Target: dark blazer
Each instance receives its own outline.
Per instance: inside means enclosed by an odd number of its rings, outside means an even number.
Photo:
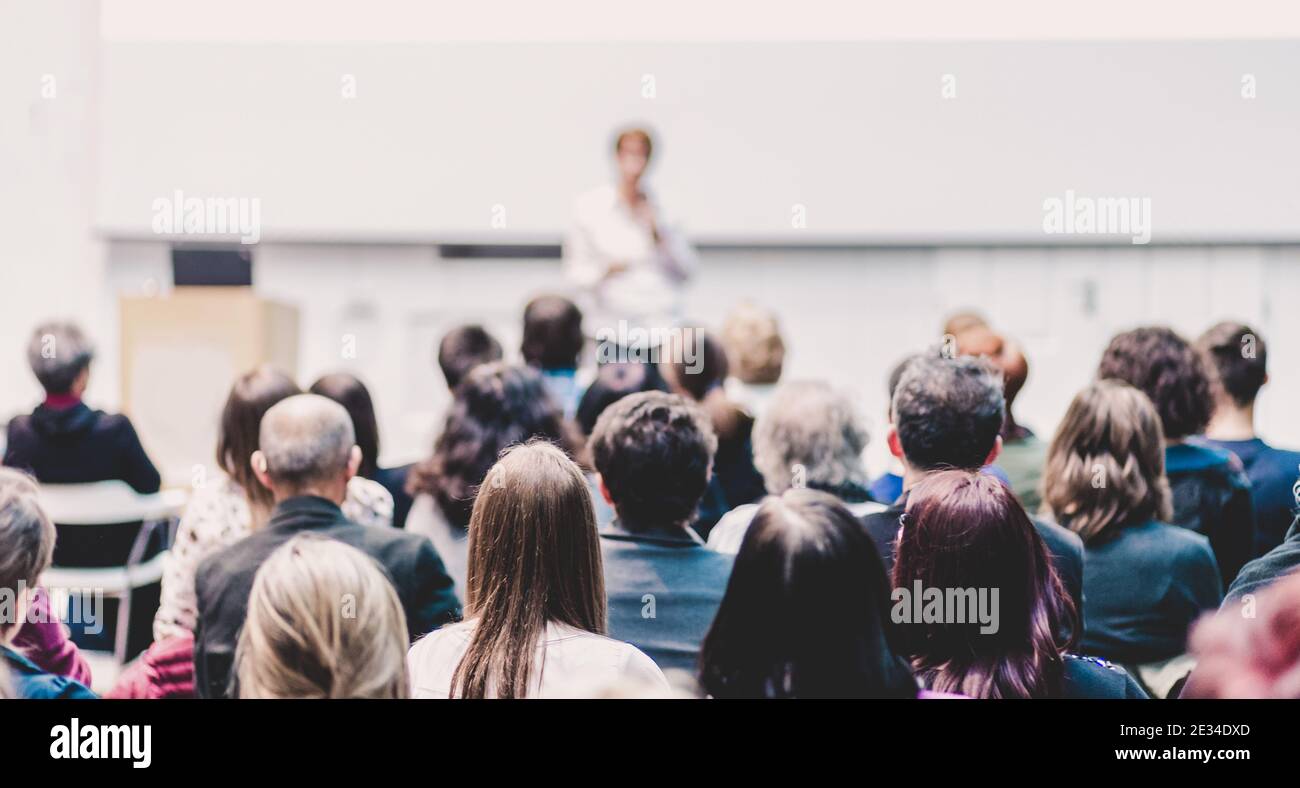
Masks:
[[[1169,446],[1166,450],[1166,473],[1172,490],[1173,504],[1172,523],[1205,535],[1214,551],[1224,585],[1230,585],[1243,565],[1254,555],[1256,546],[1255,523],[1250,482],[1239,459],[1231,453],[1211,447],[1186,443]]]
[[[1257,593],[1280,578],[1300,568],[1300,517],[1293,522],[1282,543],[1264,555],[1247,563],[1229,588],[1223,605],[1224,609],[1232,602],[1238,602],[1243,595]]]
[[[1084,571],[1084,550],[1082,541],[1076,534],[1058,525],[1031,518],[1052,556],[1054,566],[1078,613],[1080,628],[1084,629],[1083,585]],[[891,575],[895,557],[896,539],[900,526],[900,519],[904,511],[904,503],[902,499],[883,511],[866,515],[862,519],[863,524],[877,547],[887,575]]]
[[[1167,659],[1184,653],[1189,626],[1204,612],[1218,607],[1222,597],[1222,587],[1214,555],[1205,536],[1153,520],[1104,532],[1085,547],[1086,573],[1084,583],[1087,629],[1081,645],[1081,652],[1126,664],[1143,664]]]
[[[233,697],[232,666],[237,639],[247,614],[247,605],[256,572],[271,553],[298,533],[312,532],[349,544],[370,555],[385,569],[394,586],[406,614],[409,636],[412,641],[460,617],[460,608],[453,590],[453,583],[428,538],[394,529],[362,526],[347,520],[336,504],[321,497],[305,496],[288,499],[277,504],[265,527],[202,561],[196,573],[198,620],[195,648],[196,690],[201,697]]]
[[[655,661],[661,669],[677,668],[693,672],[697,669],[701,643],[711,625],[727,586],[734,558],[711,550],[682,530],[649,534],[626,531],[615,521],[600,533],[608,604],[608,633],[611,638],[631,643]]]
[[[1274,448],[1258,438],[1241,441],[1221,441],[1205,439],[1204,444],[1230,452],[1240,458],[1251,486],[1251,497],[1255,517],[1256,535],[1255,556],[1262,555],[1281,543],[1296,514],[1297,505],[1293,488],[1300,476],[1300,452]]]
[[[2,464],[30,472],[40,482],[52,484],[73,484],[122,479],[138,492],[148,494],[160,490],[160,475],[146,454],[130,421],[126,416],[94,410],[80,402],[70,407],[53,409],[45,405],[38,406],[31,415],[13,417],[8,426],[8,440]]]
[[[405,490],[406,482],[413,464],[390,468],[377,468],[371,478],[386,489],[393,496],[394,508],[392,524],[395,528],[404,529],[406,520],[413,503],[413,498]]]
[[[1065,699],[1108,699],[1112,700],[1133,699],[1149,699],[1148,695],[1127,671],[1102,659],[1068,654],[1064,656],[1063,684],[1061,697]]]

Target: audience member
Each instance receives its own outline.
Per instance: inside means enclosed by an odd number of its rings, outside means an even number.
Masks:
[[[56,536],[54,526],[39,505],[37,486],[31,478],[14,470],[4,469],[0,471],[0,589],[11,602],[0,607],[5,615],[0,616],[0,669],[8,673],[8,689],[16,697],[30,699],[58,699],[95,698],[94,694],[80,681],[53,673],[39,666],[17,649],[14,638],[26,625],[30,606],[37,591],[40,576],[51,564]]]
[[[1234,454],[1241,460],[1250,483],[1256,530],[1255,555],[1261,555],[1280,544],[1295,517],[1297,505],[1294,487],[1300,474],[1300,452],[1276,448],[1263,441],[1255,432],[1255,402],[1263,385],[1268,382],[1266,346],[1263,337],[1250,327],[1239,323],[1225,322],[1217,324],[1200,337],[1196,344],[1209,360],[1209,369],[1214,382],[1213,414],[1205,431],[1206,443]]]
[[[481,364],[501,360],[503,355],[501,344],[480,325],[462,325],[453,328],[445,334],[439,344],[437,355],[437,362],[444,376],[448,389],[454,393],[460,383],[472,369]]]
[[[1144,327],[1114,336],[1104,353],[1096,377],[1122,380],[1146,393],[1160,415],[1166,442],[1165,470],[1173,493],[1173,523],[1208,536],[1225,585],[1230,584],[1246,561],[1254,554],[1256,543],[1250,484],[1239,459],[1229,452],[1186,440],[1201,433],[1209,423],[1213,406],[1211,384],[1206,362],[1187,342],[1167,327]]]
[[[911,655],[916,676],[928,689],[980,698],[1143,698],[1147,695],[1125,671],[1099,659],[1069,654],[1073,638],[1062,640],[1061,632],[1079,632],[1072,601],[1063,589],[1042,536],[1007,486],[990,476],[971,470],[934,471],[909,489],[905,526],[899,539],[892,578],[894,607],[891,614],[901,651]],[[938,604],[940,615],[912,615],[925,604],[928,609]]]
[[[625,397],[606,409],[597,422],[590,446],[601,494],[616,509],[617,519],[601,532],[612,637],[630,642],[649,655],[662,669],[696,670],[700,644],[716,612],[731,568],[732,557],[709,550],[688,524],[709,484],[710,469],[717,442],[704,414],[684,398],[659,392],[642,392]]]
[[[460,385],[429,459],[416,464],[409,475],[407,490],[414,498],[407,529],[430,538],[455,582],[457,596],[463,600],[467,589],[468,528],[476,494],[482,481],[505,448],[537,437],[554,441],[571,454],[576,453],[576,442],[557,407],[547,394],[540,375],[534,369],[493,362],[475,367]]]
[[[1081,536],[1085,546],[1084,608],[1087,627],[1081,642],[1083,651],[1134,667],[1167,661],[1183,654],[1189,627],[1203,611],[1218,608],[1223,591],[1213,552],[1204,536],[1167,523],[1172,510],[1169,484],[1164,475],[1164,441],[1159,416],[1145,394],[1120,381],[1107,380],[1093,383],[1075,397],[1051,445],[1045,473],[1045,501],[1058,522]]]
[[[889,586],[874,546],[853,514],[836,497],[814,490],[788,489],[778,497],[765,498],[744,537],[721,604],[701,648],[700,684],[714,698],[916,698],[919,688],[906,661],[894,653],[887,635],[890,605]]]
[[[1223,699],[1300,699],[1300,574],[1294,573],[1259,595],[1255,602],[1253,615],[1246,615],[1238,608],[1226,609],[1200,622],[1192,632],[1189,647],[1197,663],[1180,697]]]
[[[1224,607],[1230,602],[1240,602],[1244,597],[1255,594],[1300,567],[1300,518],[1288,530],[1282,543],[1264,555],[1249,562],[1243,567],[1227,591]]]
[[[731,375],[725,381],[726,395],[754,417],[761,417],[782,374],[786,349],[775,313],[746,302],[733,309],[724,322],[720,336],[727,353]]]
[[[350,544],[376,559],[388,573],[405,610],[409,639],[414,639],[460,616],[452,581],[429,540],[397,529],[361,526],[347,519],[340,506],[362,460],[348,413],[341,405],[318,395],[303,394],[284,399],[267,410],[260,425],[259,447],[250,460],[258,481],[271,491],[276,504],[266,525],[245,538],[201,561],[196,577],[199,623],[196,635],[195,663],[198,691],[203,698],[235,694],[230,679],[237,634],[244,624],[251,587],[257,570],[277,548],[299,533],[313,532]]]
[[[334,373],[322,377],[312,384],[309,393],[324,396],[343,405],[352,418],[358,446],[362,449],[363,459],[357,477],[378,482],[391,495],[393,502],[392,527],[403,528],[413,499],[404,489],[412,464],[387,468],[379,467],[380,445],[379,428],[373,401],[367,387],[356,377],[348,373]]]
[[[201,561],[264,527],[275,503],[271,491],[259,482],[250,460],[259,447],[259,433],[263,415],[276,404],[301,392],[291,377],[265,364],[240,376],[232,386],[219,419],[216,460],[221,476],[195,485],[179,524],[170,553],[165,559],[160,605],[154,619],[154,638],[157,643],[173,638],[191,639],[197,623],[198,611],[194,576]],[[391,498],[379,483],[356,476],[348,481],[342,511],[349,520],[363,525],[385,527],[391,523],[393,507]]]
[[[576,305],[568,299],[558,295],[544,295],[532,299],[525,308],[521,349],[523,361],[539,371],[550,395],[566,419],[574,418],[586,386],[591,382],[582,375],[582,356],[586,341],[583,331],[583,315]]]
[[[779,495],[792,488],[806,487],[831,494],[847,505],[850,512],[859,517],[883,510],[885,506],[871,501],[867,488],[867,475],[862,459],[869,437],[849,397],[823,382],[791,382],[780,386],[762,415],[757,418],[753,434],[754,464],[762,475],[768,495]],[[709,533],[707,546],[718,551],[735,555],[760,504],[750,503],[740,506],[725,515]]]
[[[497,698],[548,698],[577,696],[584,687],[626,680],[646,683],[667,692],[668,686],[659,668],[636,647],[605,637],[607,611],[602,556],[587,485],[580,468],[559,449],[545,441],[534,441],[509,449],[491,469],[474,503],[471,521],[466,621],[443,628],[416,643],[408,655],[411,679],[416,697]]]
[[[648,391],[669,391],[669,386],[664,380],[657,365],[633,360],[601,362],[597,367],[595,379],[581,397],[576,416],[577,424],[584,436],[590,436],[598,419],[605,409],[623,397],[633,393]],[[601,345],[606,351],[611,345]],[[618,355],[615,351],[608,355]]]
[[[273,551],[256,572],[248,600],[246,621],[239,635],[235,664],[241,698],[299,699],[402,699],[410,696],[404,656],[409,645],[407,624],[401,601],[381,566],[371,556],[345,543],[309,532],[294,536]]]
[[[691,526],[704,538],[723,515],[740,505],[757,501],[765,492],[763,478],[754,466],[752,442],[753,417],[728,398],[723,387],[729,369],[725,349],[714,338],[697,328],[685,328],[664,345],[660,366],[665,380],[672,391],[696,402],[709,419],[717,442],[710,483]]]
[[[861,518],[876,544],[887,571],[892,569],[895,549],[910,489],[929,475],[948,468],[975,471],[994,462],[1000,452],[1004,405],[1002,382],[996,370],[984,360],[971,357],[949,358],[926,355],[916,357],[904,368],[893,397],[891,427],[888,437],[890,452],[903,463],[905,490],[901,499],[884,510]],[[1039,520],[1032,521],[1048,549],[1057,571],[1077,611],[1082,611],[1082,585],[1084,573],[1083,545],[1079,537],[1059,525]]]

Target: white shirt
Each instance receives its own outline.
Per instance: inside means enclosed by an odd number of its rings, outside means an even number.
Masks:
[[[529,698],[568,698],[589,696],[597,690],[621,683],[640,685],[657,692],[668,692],[669,686],[662,672],[652,660],[632,645],[561,624],[549,623],[537,647],[538,654],[530,677]],[[446,626],[419,640],[408,652],[408,667],[413,698],[448,698],[453,674],[467,649],[476,622],[468,621]]]
[[[748,528],[760,504],[756,503],[749,503],[737,507],[723,516],[709,533],[706,547],[717,552],[734,555],[738,553]],[[882,511],[888,507],[876,502],[845,503],[846,508],[856,517],[861,518],[865,515]]]
[[[683,287],[698,263],[690,245],[659,218],[655,219],[659,235],[658,244],[647,225],[637,218],[613,185],[605,185],[581,195],[575,202],[572,225],[563,245],[563,263],[566,276],[583,294],[591,317],[589,324],[593,330],[606,327],[617,330],[617,320],[626,320],[637,328],[672,327],[681,317]],[[629,267],[624,272],[604,277],[611,264],[622,262]],[[657,218],[661,213],[648,196]]]

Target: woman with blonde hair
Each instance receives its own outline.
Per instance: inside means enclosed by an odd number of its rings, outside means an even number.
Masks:
[[[406,620],[396,591],[377,563],[355,547],[322,536],[305,533],[296,536],[277,549],[256,573],[236,654],[236,674],[241,698],[352,698],[397,699],[409,697],[404,657],[408,645]]]
[[[540,439],[508,449],[488,473],[475,499],[468,531],[466,621],[442,628],[417,642],[407,657],[415,697],[507,698],[580,696],[590,687],[628,678],[667,688],[664,677],[655,663],[633,646],[605,637],[607,614],[602,558],[589,488],[580,468],[554,445]]]
[[[1119,380],[1104,380],[1091,384],[1075,397],[1050,447],[1043,480],[1043,500],[1060,524],[1076,532],[1085,543],[1084,612],[1083,652],[1134,665],[1163,662],[1182,654],[1188,628],[1203,611],[1217,607],[1223,595],[1214,555],[1206,536],[1168,524],[1171,516],[1170,486],[1165,474],[1164,435],[1159,413],[1143,392]]]

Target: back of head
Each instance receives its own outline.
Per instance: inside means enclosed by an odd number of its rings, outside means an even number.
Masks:
[[[596,424],[590,444],[593,461],[612,499],[622,524],[632,530],[683,525],[690,520],[708,485],[713,456],[717,448],[717,440],[699,408],[680,396],[657,392],[644,392],[627,396],[605,410]]]
[[[1203,353],[1208,362],[1208,370],[1215,382],[1218,391],[1239,407],[1246,407],[1254,402],[1267,377],[1267,352],[1264,340],[1255,330],[1245,324],[1234,322],[1220,322],[1208,330],[1196,341],[1196,348]]]
[[[932,689],[981,697],[1043,697],[1059,689],[1062,650],[1055,633],[1074,629],[1074,610],[1053,567],[1047,548],[1012,491],[995,478],[976,471],[951,470],[928,475],[910,490],[892,578],[896,596],[922,595],[907,607],[930,602],[929,594],[958,607],[944,612],[939,621],[906,619],[897,626],[898,641],[911,654],[916,672]],[[969,613],[969,605],[980,594],[992,600],[993,630]]]
[[[77,379],[89,366],[94,356],[93,346],[78,326],[70,322],[55,321],[44,323],[36,327],[29,342],[27,354],[29,364],[36,378],[47,394],[56,395],[69,393]]]
[[[875,546],[857,519],[833,495],[797,488],[764,500],[747,530],[720,607],[701,650],[701,684],[713,697],[916,697],[917,686],[905,662],[892,650],[887,634],[889,602],[888,582]]]
[[[1300,574],[1293,572],[1262,591],[1254,599],[1253,615],[1244,615],[1241,601],[1231,602],[1216,614],[1203,618],[1194,628],[1189,639],[1189,651],[1196,659],[1196,665],[1182,693],[1182,697],[1228,699],[1300,699]]]
[[[597,369],[596,378],[582,395],[575,418],[584,436],[591,434],[600,415],[611,405],[629,394],[646,391],[668,391],[668,385],[663,379],[657,365],[632,361],[621,361],[601,364]]]
[[[862,458],[869,436],[849,398],[826,383],[818,381],[798,381],[780,385],[767,408],[755,423],[753,434],[753,462],[762,475],[769,494],[780,494],[794,485],[796,473],[807,486],[832,492],[846,485],[867,485],[868,479]]]
[[[39,504],[37,485],[32,478],[16,470],[0,467],[0,588],[13,595],[14,599],[21,598],[20,590],[34,588],[40,575],[48,568],[52,560],[56,534],[54,526]],[[5,609],[16,619],[10,621],[8,615],[0,619],[0,643],[6,642],[18,622],[16,617],[22,612],[6,605]]]
[[[460,383],[473,368],[481,364],[500,360],[504,357],[500,343],[480,325],[463,325],[452,329],[445,334],[439,344],[437,356],[437,361],[450,390],[455,391]]]
[[[1104,380],[1089,385],[1075,397],[1050,446],[1044,472],[1043,498],[1058,522],[1079,534],[1088,543],[1112,529],[1137,524],[1152,518],[1167,520],[1171,517],[1171,491],[1164,470],[1164,438],[1159,416],[1144,393],[1118,380]]]
[[[375,410],[371,396],[365,385],[356,377],[348,373],[334,373],[319,378],[309,389],[310,393],[326,397],[342,405],[350,414],[356,437],[356,443],[362,450],[362,464],[358,472],[360,476],[370,478],[374,476],[378,466],[379,446],[379,432]]]
[[[251,455],[258,450],[262,418],[271,407],[283,400],[302,392],[290,376],[268,365],[262,365],[240,376],[233,385],[222,411],[216,452],[218,466],[242,488],[247,497],[268,506],[272,495],[257,481],[250,464]]]
[[[502,451],[512,445],[538,437],[559,443],[567,450],[574,449],[570,433],[557,406],[548,395],[540,375],[531,368],[492,362],[474,368],[460,385],[429,459],[414,466],[408,479],[408,492],[431,494],[448,520],[462,527],[468,523],[477,488]]]
[[[776,314],[746,302],[733,310],[726,319],[721,334],[728,356],[732,374],[742,382],[750,384],[775,384],[781,376],[785,353],[785,348]]]
[[[1111,378],[1121,380],[1143,391],[1151,400],[1160,416],[1167,440],[1174,441],[1202,432],[1210,420],[1212,404],[1211,384],[1204,359],[1183,339],[1170,329],[1163,327],[1144,327],[1116,335],[1105,350],[1098,369],[1097,379]]]
[[[583,316],[578,307],[569,299],[556,295],[544,295],[533,299],[525,308],[521,353],[525,363],[545,370],[558,369],[571,369],[579,366],[581,354],[585,344],[585,337],[582,326]]]
[[[262,420],[259,436],[260,450],[265,459],[267,475],[288,494],[304,492],[345,479],[355,438],[351,418],[343,406],[327,398],[313,394],[299,394],[285,399],[268,409]]]
[[[946,467],[973,470],[982,466],[994,448],[1004,420],[1004,399],[1000,374],[985,360],[972,357],[949,358],[917,356],[906,364],[893,395],[892,417],[907,464],[922,471]]]
[[[541,439],[507,450],[490,470],[476,498],[469,529],[466,617],[476,622],[470,644],[452,679],[453,694],[463,697],[483,697],[490,692],[500,697],[525,697],[528,693],[536,645],[548,623],[558,623],[603,635],[606,624],[606,605],[601,554],[589,489],[581,470],[562,450]]]
[[[753,418],[739,406],[728,399],[723,385],[729,373],[729,362],[725,348],[719,341],[699,328],[687,327],[674,334],[661,349],[667,358],[660,362],[664,377],[672,390],[699,403],[720,440],[729,440],[742,434],[752,424]]]
[[[249,598],[247,616],[237,644],[236,667],[241,698],[404,698],[409,696],[406,663],[408,633],[404,612],[396,592],[378,563],[355,547],[316,534],[298,534],[275,551],[257,571]]]

